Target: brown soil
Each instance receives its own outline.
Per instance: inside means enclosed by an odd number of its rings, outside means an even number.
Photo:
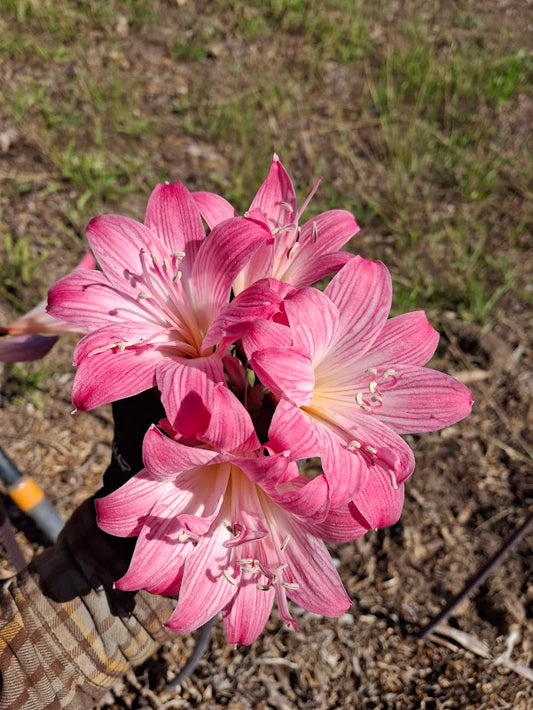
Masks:
[[[489,333],[477,325],[462,323],[452,312],[441,315],[443,335],[434,367],[455,374],[472,388],[476,405],[470,418],[440,433],[408,438],[417,456],[417,470],[407,486],[406,506],[401,521],[391,529],[377,531],[354,543],[331,548],[354,605],[341,619],[326,619],[295,609],[300,627],[298,633],[287,631],[275,612],[259,640],[250,648],[228,646],[220,622],[216,627],[207,653],[192,677],[170,696],[162,692],[166,682],[179,672],[194,644],[194,635],[175,639],[109,697],[105,710],[153,708],[309,709],[360,708],[385,709],[438,708],[527,710],[533,706],[533,683],[525,668],[533,666],[533,581],[531,577],[532,536],[525,538],[470,599],[455,610],[450,625],[469,634],[460,641],[441,637],[421,642],[418,632],[506,540],[526,517],[533,506],[533,326],[531,309],[510,295],[501,302]],[[42,406],[10,395],[12,376],[6,368],[0,403],[1,445],[23,471],[35,477],[64,516],[98,488],[110,453],[111,417],[108,408],[72,416],[69,394],[73,376],[70,361],[75,338],[67,335],[47,358],[50,375],[41,386]],[[81,242],[67,244],[61,237],[50,239],[54,226],[68,214],[69,194],[64,191],[47,196],[44,188],[54,172],[40,151],[36,136],[18,134],[0,158],[3,173],[27,175],[29,187],[16,202],[0,197],[1,217],[13,233],[33,235],[37,249],[46,248],[49,257],[39,270],[31,300],[37,298],[46,285],[73,266],[83,249]],[[208,187],[209,164],[218,174],[227,175],[229,162],[223,151],[188,140],[186,134],[167,132],[153,157],[158,169],[195,187]],[[150,65],[150,83],[142,88],[154,112],[163,112],[171,84],[175,93],[187,78],[187,65],[177,77],[152,33],[141,56],[138,44],[123,45],[121,52],[133,68],[141,60]],[[11,508],[20,543],[29,556],[41,546],[39,535]],[[119,211],[141,217],[145,197],[125,198]],[[0,302],[0,314],[6,319],[13,313],[6,302]],[[308,158],[303,157],[297,174],[306,174]],[[9,565],[2,561],[2,573],[7,577]],[[516,665],[501,664],[502,655]]]

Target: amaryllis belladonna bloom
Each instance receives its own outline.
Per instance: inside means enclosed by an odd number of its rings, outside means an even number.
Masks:
[[[265,386],[280,397],[269,432],[270,439],[279,450],[289,449],[295,459],[320,455],[325,476],[315,479],[316,493],[328,497],[333,508],[352,500],[366,519],[382,524],[379,511],[398,506],[403,482],[413,471],[414,459],[411,449],[399,435],[437,430],[456,422],[471,412],[471,392],[452,377],[422,366],[433,356],[439,336],[429,324],[423,312],[415,312],[388,319],[391,302],[391,282],[389,272],[383,264],[355,257],[338,272],[323,293],[312,287],[295,291],[285,297],[284,309],[288,325],[264,321],[255,322],[244,341],[251,364]]]
[[[92,220],[87,229],[87,238],[103,272],[81,271],[65,277],[50,290],[48,311],[53,315],[91,332],[81,340],[75,352],[74,361],[78,367],[73,388],[73,402],[77,408],[86,409],[136,394],[157,385],[159,365],[171,360],[176,370],[193,359],[196,366],[209,373],[214,381],[223,379],[222,361],[213,344],[205,346],[203,342],[210,325],[229,301],[232,282],[261,244],[273,237],[261,221],[238,217],[221,222],[206,236],[199,210],[187,189],[179,183],[157,186],[150,198],[143,224],[127,217],[104,215]]]
[[[251,644],[263,629],[276,599],[281,618],[289,627],[298,628],[289,608],[288,599],[310,611],[336,617],[349,609],[350,602],[322,538],[351,539],[365,533],[367,529],[345,511],[315,523],[311,509],[292,502],[291,491],[308,484],[284,453],[265,456],[254,450],[259,442],[248,439],[248,451],[234,454],[185,445],[166,436],[154,427],[145,436],[143,456],[146,467],[115,492],[96,501],[99,527],[115,536],[139,536],[129,569],[115,584],[121,590],[145,589],[154,593],[179,594],[177,607],[166,625],[175,632],[184,633],[196,628],[222,611],[228,642]],[[284,490],[276,493],[279,483]]]
[[[318,188],[319,179],[302,206],[298,209],[295,189],[291,179],[277,155],[274,155],[270,170],[250,206],[250,214],[261,212],[275,239],[261,246],[234,281],[234,293],[239,293],[258,280],[269,277],[291,284],[296,287],[307,286],[336,271],[353,256],[348,252],[338,251],[360,230],[353,216],[347,210],[335,209],[319,214],[299,226],[300,217]],[[221,221],[237,214],[231,204],[217,194],[197,191],[193,196],[209,226],[213,227]]]
[[[45,299],[26,314],[4,326],[0,326],[0,362],[13,362],[28,361],[40,359],[46,355],[56,342],[60,334],[67,332],[85,332],[85,329],[57,319],[48,314],[46,310],[46,301]],[[88,251],[75,269],[94,270],[96,265],[92,255]]]

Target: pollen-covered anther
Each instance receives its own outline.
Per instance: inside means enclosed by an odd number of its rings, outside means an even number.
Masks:
[[[300,587],[299,583],[293,582],[282,582],[282,585],[285,589],[295,591],[299,589]]]
[[[375,455],[377,454],[377,450],[372,446],[368,445],[364,445],[364,450],[373,455]]]
[[[291,538],[290,534],[289,536],[288,534],[282,541],[280,545],[280,550],[283,551],[285,550]]]
[[[287,256],[288,259],[292,259],[294,255],[299,247],[299,242],[295,242],[292,246],[288,251]]]
[[[389,468],[388,470],[389,476],[390,474],[392,488],[395,490],[398,490],[398,485],[395,474],[393,470]]]
[[[185,543],[190,542],[195,545],[199,542],[199,536],[189,531],[185,530],[178,535],[177,541],[181,543]]]
[[[393,368],[389,368],[383,372],[383,378],[385,379],[394,375],[395,375],[395,371]]]
[[[371,413],[372,409],[364,399],[363,393],[359,391],[356,395],[356,402],[360,408]]]
[[[349,442],[347,447],[349,451],[354,451],[361,448],[361,443],[354,439]]]
[[[378,385],[377,381],[374,380],[369,383],[369,390],[371,394],[374,394],[376,392]]]
[[[228,582],[234,586],[236,586],[238,582],[238,579],[231,575],[231,574],[226,568],[222,573]]]
[[[173,283],[176,283],[180,281],[182,277],[182,272],[178,270],[172,279]]]
[[[185,256],[185,252],[181,251],[175,251],[170,254],[170,255],[172,258],[179,259],[183,259]]]
[[[152,294],[149,292],[141,292],[138,294],[138,298],[141,299],[149,299],[153,298],[153,294]]]

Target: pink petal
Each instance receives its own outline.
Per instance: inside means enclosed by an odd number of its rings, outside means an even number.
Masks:
[[[370,523],[364,518],[358,514],[354,507],[353,503],[350,502],[334,510],[330,510],[327,516],[324,520],[315,522],[306,521],[306,525],[311,532],[318,537],[329,543],[339,543],[348,542],[358,538],[366,534],[371,528]]]
[[[160,390],[163,406],[175,430],[188,439],[202,441],[217,449],[230,451],[252,449],[259,445],[249,414],[224,382],[214,382],[203,372],[190,365],[193,361],[163,363],[157,370],[157,383]]]
[[[136,300],[126,296],[116,290],[103,273],[95,271],[76,271],[58,281],[50,288],[48,298],[48,311],[54,317],[83,328],[96,329],[114,322],[134,320],[139,321],[155,322],[152,315]]]
[[[396,385],[384,394],[382,407],[376,411],[376,416],[399,433],[418,433],[438,430],[455,423],[468,415],[472,407],[472,394],[468,388],[453,378],[443,373],[427,368],[405,366],[398,369],[395,374],[397,381]]]
[[[4,338],[0,338],[0,362],[10,363],[37,360],[43,358],[53,346],[57,340],[59,336],[40,335],[24,334],[26,335],[7,336]]]
[[[126,217],[113,215],[103,215],[93,219],[89,224],[86,231],[88,241],[103,271],[110,281],[118,290],[135,299],[138,294],[138,289],[133,287],[130,282],[131,275],[140,275],[142,270],[139,255],[142,250],[149,256],[153,254],[160,262],[169,255],[164,252],[164,244],[146,226],[132,219]]]
[[[309,356],[300,352],[294,348],[288,350],[277,348],[270,349],[256,352],[250,359],[250,363],[264,385],[277,394],[281,394],[294,403],[300,406],[308,405],[312,398],[315,384],[314,371]]]
[[[255,353],[264,350],[274,347],[282,349],[290,349],[293,345],[293,337],[290,328],[277,322],[267,321],[260,319],[252,323],[249,329],[243,337],[243,346],[249,361]]]
[[[180,543],[174,540],[170,544],[165,541],[166,530],[173,527],[172,518],[157,522],[157,533],[145,525],[140,534],[128,569],[125,575],[115,582],[115,587],[124,591],[134,591],[140,589],[144,589],[152,593],[163,594],[175,594],[180,585],[183,574],[183,566],[187,557],[192,554],[194,549],[191,542]]]
[[[95,499],[98,526],[106,532],[112,535],[122,537],[138,536],[148,515],[155,502],[162,496],[166,498],[166,490],[170,491],[160,481],[156,481],[144,469],[134,476],[118,489],[105,497]]]
[[[193,296],[196,312],[199,316],[199,322],[206,332],[211,322],[229,300],[232,283],[237,275],[250,259],[255,250],[271,236],[268,230],[255,220],[238,217],[218,224],[201,246],[192,272]]]
[[[238,216],[237,212],[229,202],[219,195],[214,193],[197,191],[192,193],[193,198],[200,211],[201,215],[206,222],[209,228],[211,229],[224,220]]]
[[[214,451],[183,445],[164,435],[157,427],[152,426],[145,435],[143,442],[143,460],[151,477],[160,481],[175,480],[178,473],[187,471],[200,466],[208,465],[218,454]]]
[[[349,261],[356,257],[352,254],[345,251],[339,251],[332,254],[327,254],[318,258],[309,251],[301,249],[296,253],[289,266],[283,273],[275,272],[274,275],[278,278],[298,288],[309,286],[332,274],[337,272]]]
[[[293,288],[273,279],[264,279],[249,287],[244,291],[240,293],[229,303],[225,305],[211,324],[202,344],[206,347],[217,344],[226,338],[232,342],[237,339],[243,337],[251,325],[259,319],[268,320],[279,311],[285,297]]]
[[[321,292],[312,288],[304,288],[294,293],[289,294],[285,300],[285,310],[293,336],[294,343],[310,356],[313,363],[320,362],[331,347],[333,341],[338,332],[339,324],[339,311],[335,304]]]
[[[292,600],[309,611],[328,616],[338,616],[347,611],[351,605],[351,601],[347,594],[329,553],[324,543],[306,530],[304,526],[288,518],[287,523],[287,528],[290,535],[290,540],[285,550],[288,567],[287,571],[300,588],[295,590],[287,589],[287,595]]]
[[[273,587],[265,590],[258,589],[255,579],[241,579],[236,595],[223,610],[224,625],[228,643],[248,645],[252,644],[262,632],[271,612],[275,595]]]
[[[355,509],[356,516],[368,523],[370,529],[393,525],[399,520],[402,511],[404,500],[404,484],[396,487],[391,486],[390,476],[379,467],[375,467],[371,472],[365,488],[355,496],[352,502]]]
[[[300,237],[296,249],[284,263],[280,262],[278,268],[284,270],[275,273],[276,277],[290,283],[298,288],[312,284],[342,267],[353,255],[346,252],[336,251],[360,230],[351,213],[344,210],[332,210],[320,214],[305,223],[301,228]]]
[[[271,228],[274,228],[295,222],[297,211],[297,205],[296,196],[292,182],[288,174],[277,155],[274,155],[270,170],[265,180],[260,187],[249,209],[259,209],[267,218]]]
[[[309,417],[296,405],[285,399],[281,399],[278,404],[274,413],[269,431],[269,440],[275,450],[280,451],[290,450],[292,460],[315,457],[319,455],[319,443],[315,434],[315,429],[309,425]]]
[[[335,304],[339,311],[339,320],[338,335],[332,348],[322,363],[324,370],[332,372],[353,360],[362,356],[375,341],[384,325],[391,306],[392,288],[390,275],[383,263],[368,261],[358,256],[351,260],[337,273],[324,292]]]
[[[347,449],[351,436],[342,429],[336,434],[334,425],[328,425],[328,420],[320,421],[299,409],[285,400],[281,400],[273,417],[269,433],[270,439],[277,450],[290,450],[291,458],[298,459],[320,456],[328,487],[322,482],[322,489],[316,494],[328,495],[332,508],[337,507],[351,499],[355,493],[363,488],[368,477],[368,465],[361,456]]]
[[[360,371],[364,371],[371,367],[384,370],[401,365],[424,365],[433,355],[439,340],[439,334],[428,322],[426,315],[422,310],[397,316],[387,321],[371,348],[362,358],[358,360],[357,367]]]
[[[115,330],[116,340],[111,337],[113,332],[106,328],[85,336],[78,345],[75,352],[75,362],[78,366],[73,386],[72,399],[76,408],[86,410],[117,400],[132,396],[156,385],[155,374],[156,365],[162,356],[152,346],[138,345],[121,350],[116,343],[127,341],[129,333],[139,336],[139,329],[121,324],[125,330]],[[107,348],[97,353],[100,348]]]
[[[185,275],[192,269],[198,250],[205,238],[205,231],[202,223],[199,209],[193,196],[183,184],[179,183],[172,184],[158,184],[149,198],[144,221],[146,226],[161,239],[167,256],[172,253],[181,251],[185,252],[185,256],[180,266]]]
[[[275,248],[274,239],[262,244],[261,244],[251,257],[248,263],[236,277],[233,283],[233,292],[237,295],[257,282],[268,278],[272,275],[275,252]]]
[[[238,584],[233,585],[222,573],[226,569],[233,578],[235,573],[234,566],[229,567],[230,550],[223,545],[230,538],[230,534],[221,523],[214,525],[209,535],[202,538],[186,560],[178,603],[175,610],[165,626],[177,633],[186,633],[199,627],[218,613],[230,602],[237,592]]]

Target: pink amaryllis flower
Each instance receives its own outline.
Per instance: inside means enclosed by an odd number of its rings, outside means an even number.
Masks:
[[[243,340],[251,363],[263,384],[280,398],[269,431],[270,440],[279,450],[290,449],[295,459],[320,455],[325,475],[314,480],[316,494],[327,496],[333,509],[349,501],[354,501],[361,515],[382,525],[380,510],[388,517],[390,509],[398,507],[402,494],[401,485],[414,469],[414,458],[410,448],[399,435],[440,429],[465,417],[471,410],[471,392],[451,376],[423,367],[434,353],[439,338],[421,311],[388,319],[392,290],[389,272],[383,264],[356,257],[340,270],[323,293],[310,288],[292,292],[283,300],[287,325],[264,321],[256,321]]]
[[[338,270],[351,258],[351,254],[338,250],[360,230],[352,214],[342,209],[329,210],[316,216],[299,226],[300,217],[318,188],[319,179],[302,206],[298,209],[295,189],[291,179],[277,155],[274,155],[270,170],[250,206],[250,214],[262,214],[275,239],[263,245],[235,279],[233,288],[236,295],[258,280],[269,277],[291,284],[296,287],[307,286]],[[209,227],[215,227],[219,222],[237,214],[229,202],[217,194],[205,192],[197,192],[192,195]]]
[[[77,327],[71,324],[53,317],[46,312],[47,301],[43,300],[26,314],[4,326],[0,326],[0,362],[13,362],[30,361],[40,359],[46,355],[56,342],[60,334],[67,332],[85,332],[85,329]],[[88,270],[95,269],[96,264],[92,255],[88,251],[74,270]]]
[[[154,593],[179,595],[177,607],[165,626],[181,634],[195,629],[222,611],[228,642],[250,645],[264,628],[275,598],[281,618],[291,628],[298,626],[289,609],[288,599],[310,611],[329,616],[338,616],[349,608],[350,602],[322,538],[350,539],[367,531],[344,511],[318,522],[312,520],[316,511],[292,501],[292,492],[308,484],[284,453],[263,456],[253,448],[258,444],[250,440],[248,450],[235,454],[185,445],[166,436],[154,427],[145,436],[143,455],[146,467],[115,492],[96,501],[98,524],[106,532],[119,536],[138,536],[130,567],[124,576],[116,582],[116,587],[123,590],[145,589]],[[284,490],[276,494],[278,485]]]
[[[199,210],[187,189],[179,183],[156,186],[149,200],[143,224],[126,217],[104,215],[92,220],[87,229],[87,238],[103,272],[81,271],[65,277],[50,290],[48,310],[53,316],[90,331],[79,343],[74,355],[74,362],[78,367],[73,388],[73,402],[77,408],[86,409],[136,394],[157,385],[159,366],[171,360],[176,370],[193,361],[216,381],[223,380],[222,361],[213,343],[206,347],[203,342],[211,324],[229,300],[232,282],[261,244],[272,237],[264,224],[251,218],[233,218],[220,223],[206,236]]]

